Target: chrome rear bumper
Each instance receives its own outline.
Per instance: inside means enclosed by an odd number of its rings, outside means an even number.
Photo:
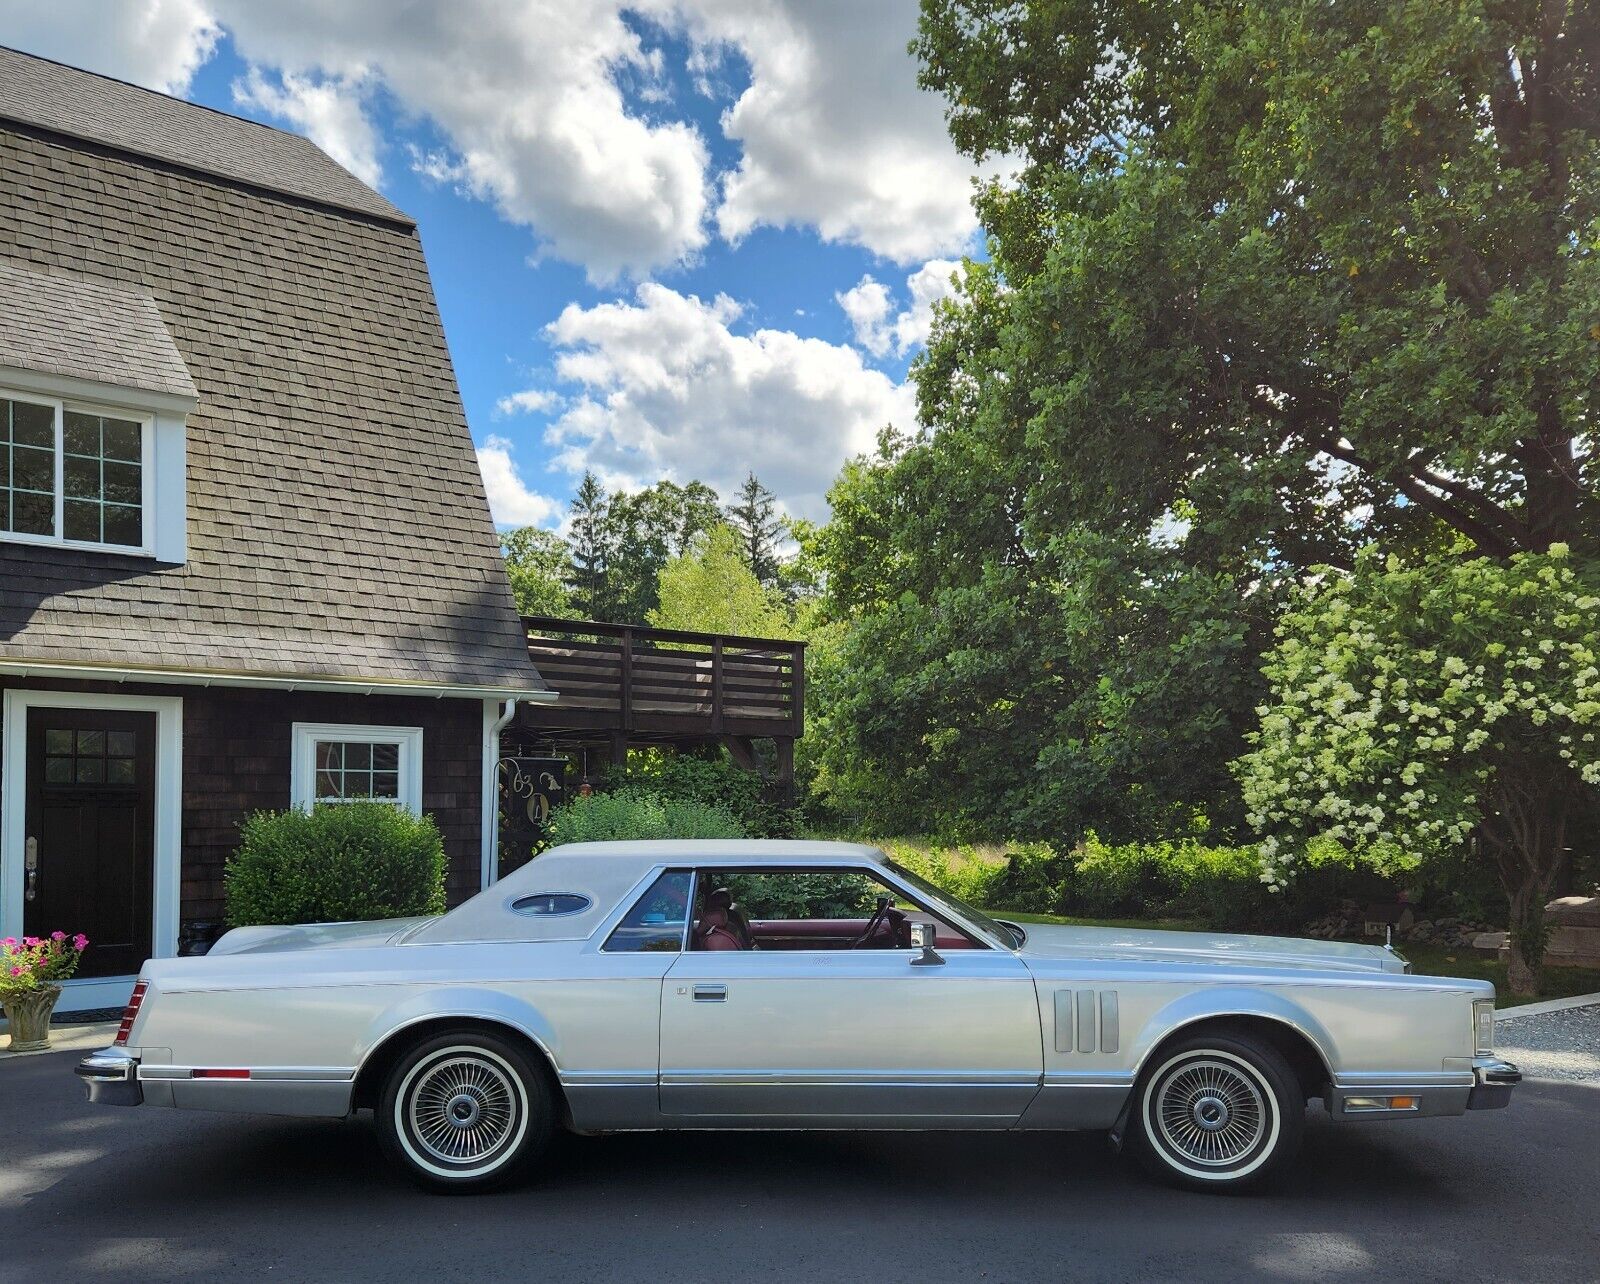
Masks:
[[[75,1066],[75,1072],[84,1082],[87,1098],[91,1103],[127,1106],[141,1105],[143,1101],[143,1091],[137,1079],[138,1058],[119,1047],[108,1047],[92,1054]]]
[[[1474,1061],[1474,1086],[1468,1096],[1467,1106],[1469,1110],[1503,1108],[1508,1105],[1514,1088],[1521,1082],[1522,1074],[1514,1064],[1494,1058],[1485,1057]]]

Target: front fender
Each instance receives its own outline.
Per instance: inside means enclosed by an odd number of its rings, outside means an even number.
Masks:
[[[1275,1021],[1298,1032],[1312,1044],[1331,1074],[1338,1063],[1336,1045],[1327,1028],[1299,1002],[1280,993],[1243,986],[1197,989],[1185,993],[1158,1010],[1142,1027],[1132,1048],[1134,1079],[1138,1078],[1155,1048],[1171,1036],[1201,1021],[1243,1016]]]
[[[468,985],[458,985],[429,990],[403,998],[376,1015],[367,1028],[363,1042],[362,1065],[371,1056],[374,1050],[405,1029],[425,1022],[451,1018],[473,1019],[505,1025],[523,1034],[536,1044],[560,1074],[560,1051],[553,1026],[543,1013],[523,999],[496,990]]]

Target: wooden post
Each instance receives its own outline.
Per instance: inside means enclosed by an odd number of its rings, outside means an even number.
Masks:
[[[787,738],[775,739],[776,759],[776,781],[781,799],[785,806],[793,806],[795,801],[794,740]]]
[[[723,732],[724,701],[723,639],[718,635],[712,642],[712,734],[719,735]]]
[[[621,725],[623,732],[631,732],[633,728],[633,631],[630,627],[624,631],[621,638],[620,669],[621,689],[619,707]]]
[[[798,739],[803,733],[804,717],[805,675],[804,662],[805,648],[803,643],[795,645],[792,651],[793,657],[791,687],[791,721],[793,738]],[[792,740],[789,747],[792,763]]]

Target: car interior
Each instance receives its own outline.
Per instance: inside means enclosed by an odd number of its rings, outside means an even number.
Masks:
[[[938,949],[966,949],[978,947],[964,932],[903,899],[892,889],[860,872],[744,872],[721,869],[700,871],[689,948],[694,951],[911,949],[913,921],[934,922]]]

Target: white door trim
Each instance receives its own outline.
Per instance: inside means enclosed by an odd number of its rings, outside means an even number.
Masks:
[[[68,692],[32,689],[5,689],[1,708],[3,745],[0,749],[0,936],[21,936],[23,920],[27,714],[33,707],[148,712],[156,714],[156,774],[155,789],[152,957],[170,957],[177,953],[181,867],[182,779],[182,697]],[[95,978],[69,982],[57,1009],[64,1012],[116,1005],[125,999],[133,979]],[[75,930],[71,924],[62,924],[63,930]]]

